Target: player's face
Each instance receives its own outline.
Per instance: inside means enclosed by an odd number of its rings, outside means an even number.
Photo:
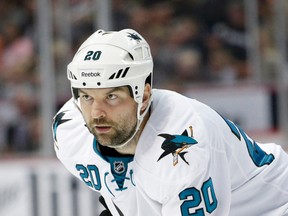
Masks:
[[[112,146],[116,147],[120,145],[130,138],[134,133],[136,129],[137,119],[136,115],[137,111],[137,104],[131,96],[128,87],[118,87],[114,88],[92,89],[80,89],[79,92],[80,99],[80,104],[83,116],[88,128],[91,132],[96,138],[99,143],[104,146]]]

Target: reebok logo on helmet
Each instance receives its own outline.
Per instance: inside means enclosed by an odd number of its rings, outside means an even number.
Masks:
[[[81,75],[81,77],[100,77],[101,75],[101,73],[99,72],[83,72],[82,70]]]

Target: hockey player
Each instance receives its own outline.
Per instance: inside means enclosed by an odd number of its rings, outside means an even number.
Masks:
[[[98,192],[104,197],[108,209],[105,214],[132,216],[186,216],[191,215],[244,216],[277,216],[288,215],[288,157],[278,144],[261,144],[254,141],[237,125],[200,102],[167,90],[152,89],[153,63],[149,46],[143,37],[133,29],[125,29],[117,32],[108,32],[99,30],[90,36],[81,46],[68,66],[67,75],[70,81],[73,96],[56,114],[53,125],[53,135],[56,154],[59,159],[69,171],[90,188]]]

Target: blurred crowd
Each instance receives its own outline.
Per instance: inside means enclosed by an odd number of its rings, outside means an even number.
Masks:
[[[253,72],[249,68],[247,56],[247,34],[245,19],[244,0],[172,0],[168,1],[138,0],[112,0],[112,16],[113,30],[119,30],[123,28],[133,28],[143,35],[150,45],[154,59],[155,77],[154,87],[174,89],[181,91],[183,87],[191,85],[223,84],[232,85],[236,83],[250,81],[253,77]],[[0,104],[1,108],[0,117],[0,154],[37,152],[40,146],[41,128],[40,97],[41,88],[39,66],[39,49],[37,38],[36,18],[37,10],[36,0],[3,0],[0,5]],[[70,95],[69,84],[66,79],[66,66],[79,46],[95,29],[95,9],[93,0],[51,0],[53,17],[53,44],[52,48],[55,64],[57,102],[55,106],[59,107]],[[259,26],[259,47],[261,55],[261,80],[265,82],[275,79],[275,68],[277,57],[273,35],[273,0],[258,0]],[[59,23],[69,13],[70,25],[69,41],[65,36],[64,30]],[[66,7],[59,7],[63,2],[67,2]]]

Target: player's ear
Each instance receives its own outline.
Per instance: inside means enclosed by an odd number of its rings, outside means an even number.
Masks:
[[[143,99],[142,104],[141,111],[144,111],[147,107],[149,104],[149,103],[151,96],[151,85],[147,83],[146,82],[144,89]]]

